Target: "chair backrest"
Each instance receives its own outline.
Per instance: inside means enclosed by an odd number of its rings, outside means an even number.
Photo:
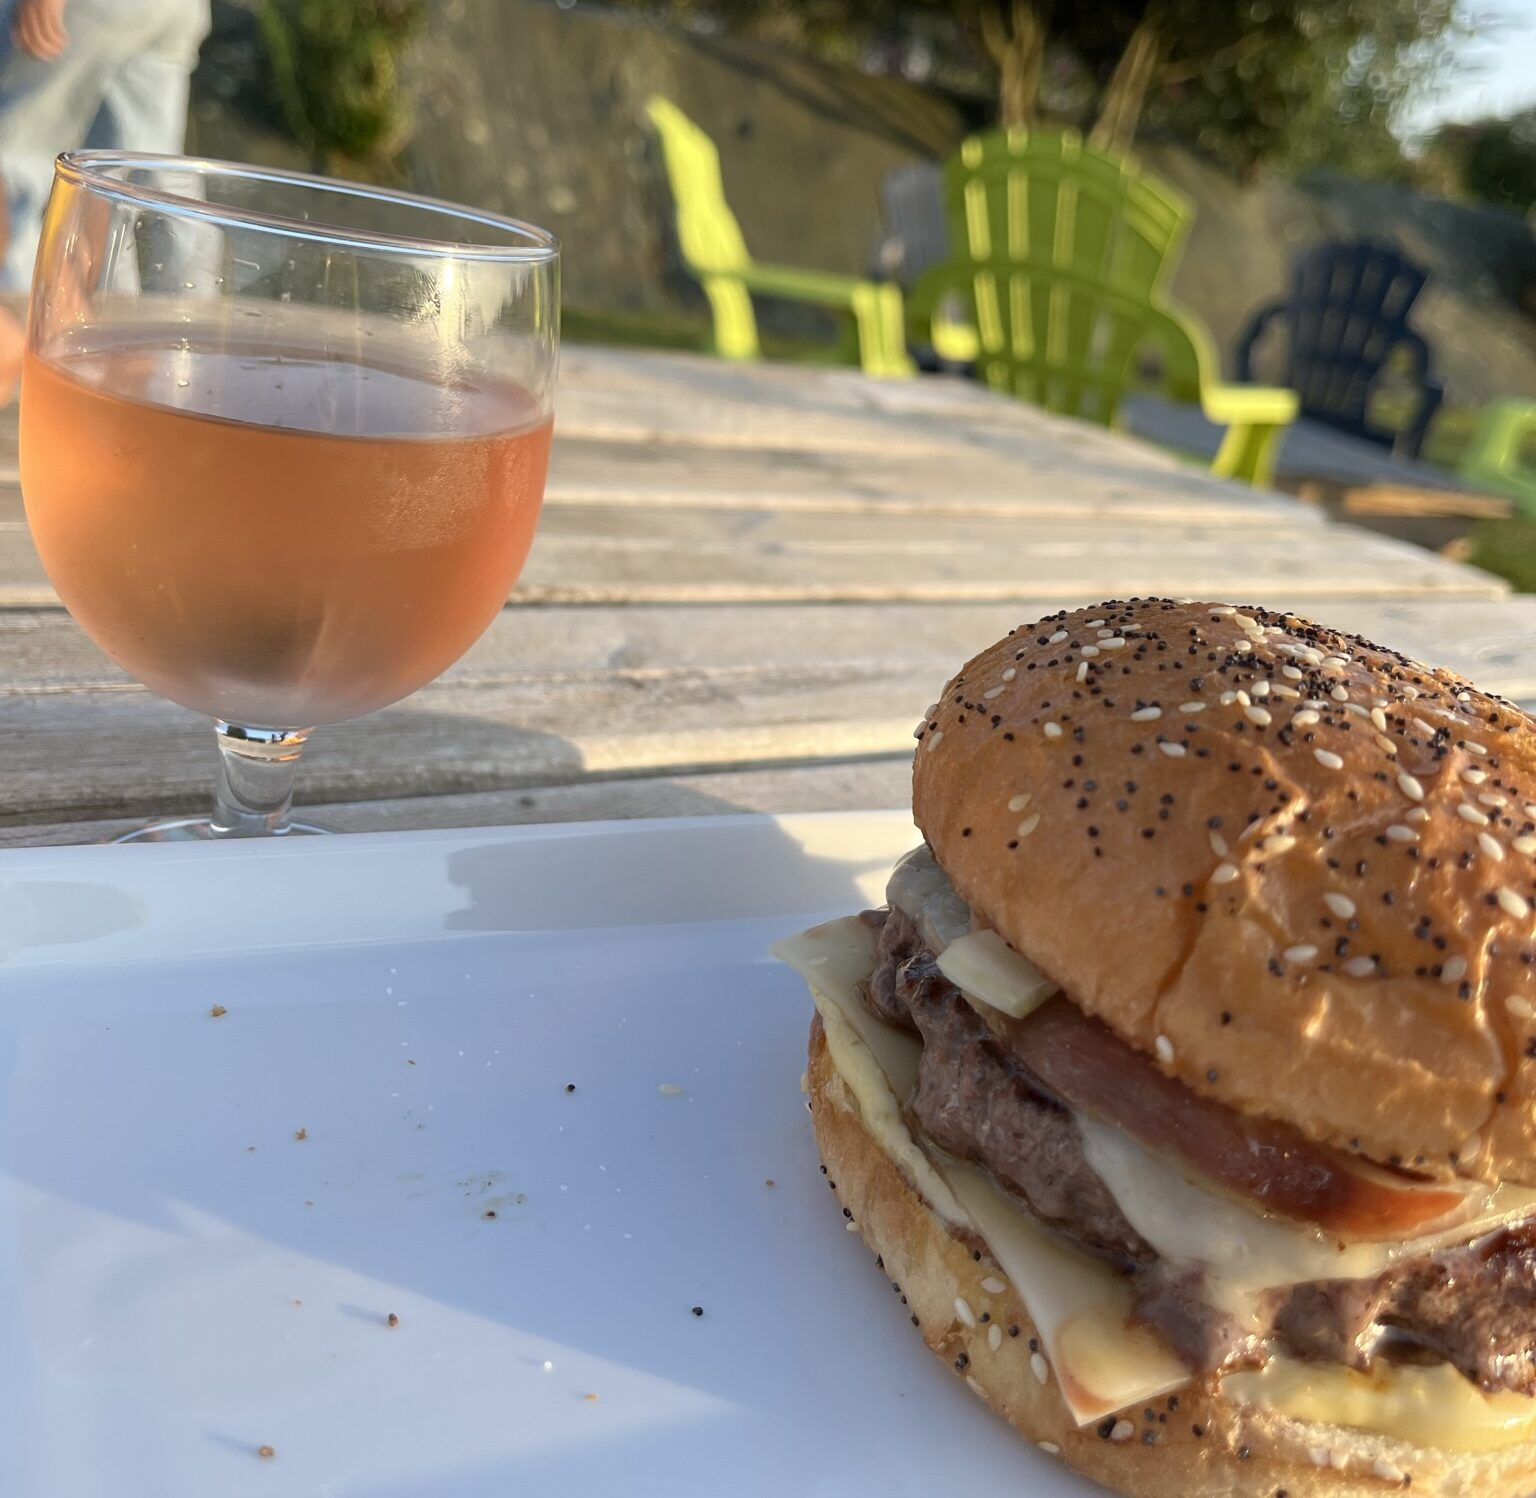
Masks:
[[[926,270],[947,260],[951,243],[945,219],[942,170],[936,162],[920,161],[894,168],[885,174],[880,187],[883,229],[877,273],[888,277],[909,288]]]
[[[738,223],[725,200],[718,152],[711,138],[669,100],[657,95],[649,100],[646,110],[661,139],[664,160],[675,204],[678,238],[683,257],[695,273],[728,272],[748,268],[752,262]]]
[[[1077,132],[1015,129],[971,137],[946,167],[944,186],[953,264],[963,267],[974,307],[980,344],[979,369],[988,383],[1052,410],[1110,423],[1128,382],[1135,353],[1163,313],[1163,297],[1192,219],[1192,209],[1182,195],[1141,171],[1133,161],[1088,147]]]
[[[1406,320],[1429,275],[1393,249],[1368,242],[1326,242],[1299,255],[1292,264],[1289,297],[1282,318],[1287,336],[1285,383],[1298,392],[1302,413],[1362,436],[1374,436],[1367,420],[1367,405],[1372,385],[1395,348],[1404,341],[1418,341]]]

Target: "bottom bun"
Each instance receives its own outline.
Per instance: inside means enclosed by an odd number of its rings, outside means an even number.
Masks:
[[[1271,1412],[1238,1405],[1220,1395],[1217,1380],[1206,1376],[1179,1391],[1084,1428],[1077,1428],[1037,1347],[1034,1324],[979,1238],[964,1242],[933,1214],[863,1124],[858,1104],[831,1060],[819,1015],[811,1028],[808,1079],[811,1114],[828,1177],[868,1247],[876,1253],[928,1347],[961,1376],[973,1392],[1045,1453],[1130,1498],[1360,1498],[1405,1490],[1451,1498],[1524,1498],[1536,1491],[1536,1441],[1487,1452],[1457,1452],[1419,1447],[1361,1430],[1297,1421]],[[958,1299],[974,1309],[970,1327],[957,1316]]]

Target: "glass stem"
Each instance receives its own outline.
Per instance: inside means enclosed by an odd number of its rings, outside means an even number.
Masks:
[[[215,722],[220,762],[211,830],[215,838],[281,835],[288,832],[294,782],[299,758],[311,728],[259,728]]]

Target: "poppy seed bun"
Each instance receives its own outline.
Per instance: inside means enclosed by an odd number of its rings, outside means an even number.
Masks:
[[[1283,613],[1150,599],[1064,612],[1014,632],[965,666],[918,732],[913,814],[943,868],[972,909],[1065,989],[1068,996],[1194,1091],[1244,1112],[1284,1120],[1318,1141],[1441,1176],[1458,1174],[1536,1184],[1536,732],[1528,715],[1447,672]]]
[[[1080,1430],[1072,1420],[1048,1366],[1042,1383],[1034,1366],[1034,1326],[1011,1288],[994,1295],[998,1266],[946,1230],[865,1127],[854,1098],[830,1058],[819,1016],[810,1032],[808,1085],[815,1132],[828,1175],[857,1228],[901,1293],[924,1341],[988,1405],[1047,1453],[1130,1498],[1369,1498],[1405,1491],[1442,1498],[1522,1498],[1536,1489],[1536,1443],[1526,1442],[1483,1454],[1422,1448],[1358,1430],[1298,1421],[1234,1404],[1210,1377]],[[968,1329],[956,1315],[957,1297],[991,1318]],[[1029,1473],[1021,1466],[1018,1492],[1034,1492]]]

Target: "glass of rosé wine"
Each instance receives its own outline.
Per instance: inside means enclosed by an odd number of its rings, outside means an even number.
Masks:
[[[289,820],[294,773],[310,730],[390,705],[434,679],[468,650],[500,610],[528,555],[542,501],[550,444],[559,332],[559,247],[551,234],[511,219],[391,191],[248,166],[85,150],[59,157],[34,277],[21,392],[21,475],[28,521],[47,574],[76,621],[107,654],[153,692],[214,718],[220,765],[211,816],[150,825],[127,840],[268,835],[310,830]]]

